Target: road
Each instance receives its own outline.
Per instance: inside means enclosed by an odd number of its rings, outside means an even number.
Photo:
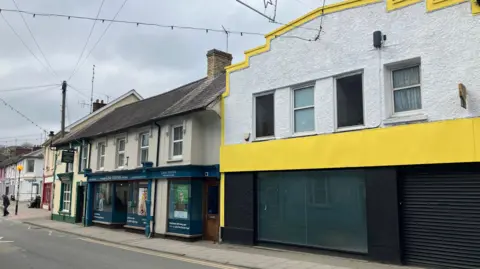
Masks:
[[[215,268],[226,269],[233,269],[233,267],[208,263],[165,254],[128,247],[117,246],[66,234],[30,226],[16,221],[7,220],[0,217],[0,268],[31,269],[151,269],[211,269]]]

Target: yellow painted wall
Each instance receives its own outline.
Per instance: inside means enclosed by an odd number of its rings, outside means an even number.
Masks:
[[[53,208],[52,213],[57,215],[60,207],[60,203],[61,185],[61,181],[57,180],[55,182],[54,199],[53,204]]]

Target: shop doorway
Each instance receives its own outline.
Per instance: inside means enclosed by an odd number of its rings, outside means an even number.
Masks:
[[[204,222],[204,240],[211,240],[217,242],[219,234],[219,220],[220,222],[219,213],[219,181],[205,181],[204,197],[205,211]]]
[[[77,189],[77,197],[76,216],[75,222],[78,223],[82,222],[82,220],[84,216],[84,211],[85,191],[85,187],[83,186],[78,186]]]

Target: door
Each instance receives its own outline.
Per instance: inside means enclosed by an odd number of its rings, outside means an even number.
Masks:
[[[404,260],[406,264],[437,268],[461,269],[474,268],[480,268],[480,175],[470,174],[445,174],[441,175],[427,174],[411,175],[405,177],[402,182],[403,186],[402,216],[403,222],[402,229],[404,249]]]
[[[77,199],[76,214],[76,218],[75,222],[78,223],[82,222],[84,215],[85,188],[84,186],[78,186],[77,189]]]
[[[204,209],[205,214],[204,221],[204,240],[210,240],[216,242],[218,241],[219,231],[219,223],[220,219],[219,214],[219,181],[206,181],[205,184],[204,197],[205,211]]]

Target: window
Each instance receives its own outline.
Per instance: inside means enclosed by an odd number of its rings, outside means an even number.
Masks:
[[[97,169],[99,170],[104,169],[105,159],[105,151],[106,145],[104,142],[100,142],[99,144],[98,142],[97,162]]]
[[[143,133],[142,132],[139,136],[139,165],[142,165],[143,162],[147,162],[148,161],[149,147],[149,133],[147,132]]]
[[[309,88],[295,89],[293,95],[294,99],[293,104],[293,109],[294,129],[294,133],[314,131],[315,129],[314,104],[314,87],[307,87]]]
[[[173,126],[172,129],[172,153],[171,151],[172,158],[181,158],[183,153],[183,127],[184,126],[181,125],[177,126]]]
[[[354,75],[350,75],[345,77],[337,78],[336,82],[337,114],[337,128],[364,125],[363,98],[363,83],[362,74],[356,74]]]
[[[62,200],[63,198],[62,207],[62,211],[70,211],[71,197],[71,183],[62,183],[63,185],[63,195]]]
[[[117,145],[116,143],[117,148],[116,165],[117,168],[121,168],[124,167],[125,163],[125,138],[120,138],[118,139],[117,140]]]
[[[80,161],[80,171],[78,172],[82,172],[87,168],[88,150],[88,144],[83,144],[81,148]]]
[[[128,210],[128,214],[135,214],[141,216],[146,216],[147,212],[146,203],[146,201],[148,197],[148,182],[140,182],[136,181],[134,182],[130,182],[129,185],[131,195],[129,198],[128,205],[129,203]]]
[[[413,67],[405,68],[392,71],[393,94],[394,106],[394,113],[417,110],[422,108],[421,99],[420,76],[420,66],[415,66]]]
[[[96,183],[95,186],[94,208],[94,211],[107,212],[112,212],[112,195],[113,183]]]
[[[255,98],[255,137],[258,138],[274,136],[274,94],[273,93],[254,97]]]
[[[35,160],[27,160],[27,168],[26,172],[29,173],[33,173],[34,171],[35,164]]]

